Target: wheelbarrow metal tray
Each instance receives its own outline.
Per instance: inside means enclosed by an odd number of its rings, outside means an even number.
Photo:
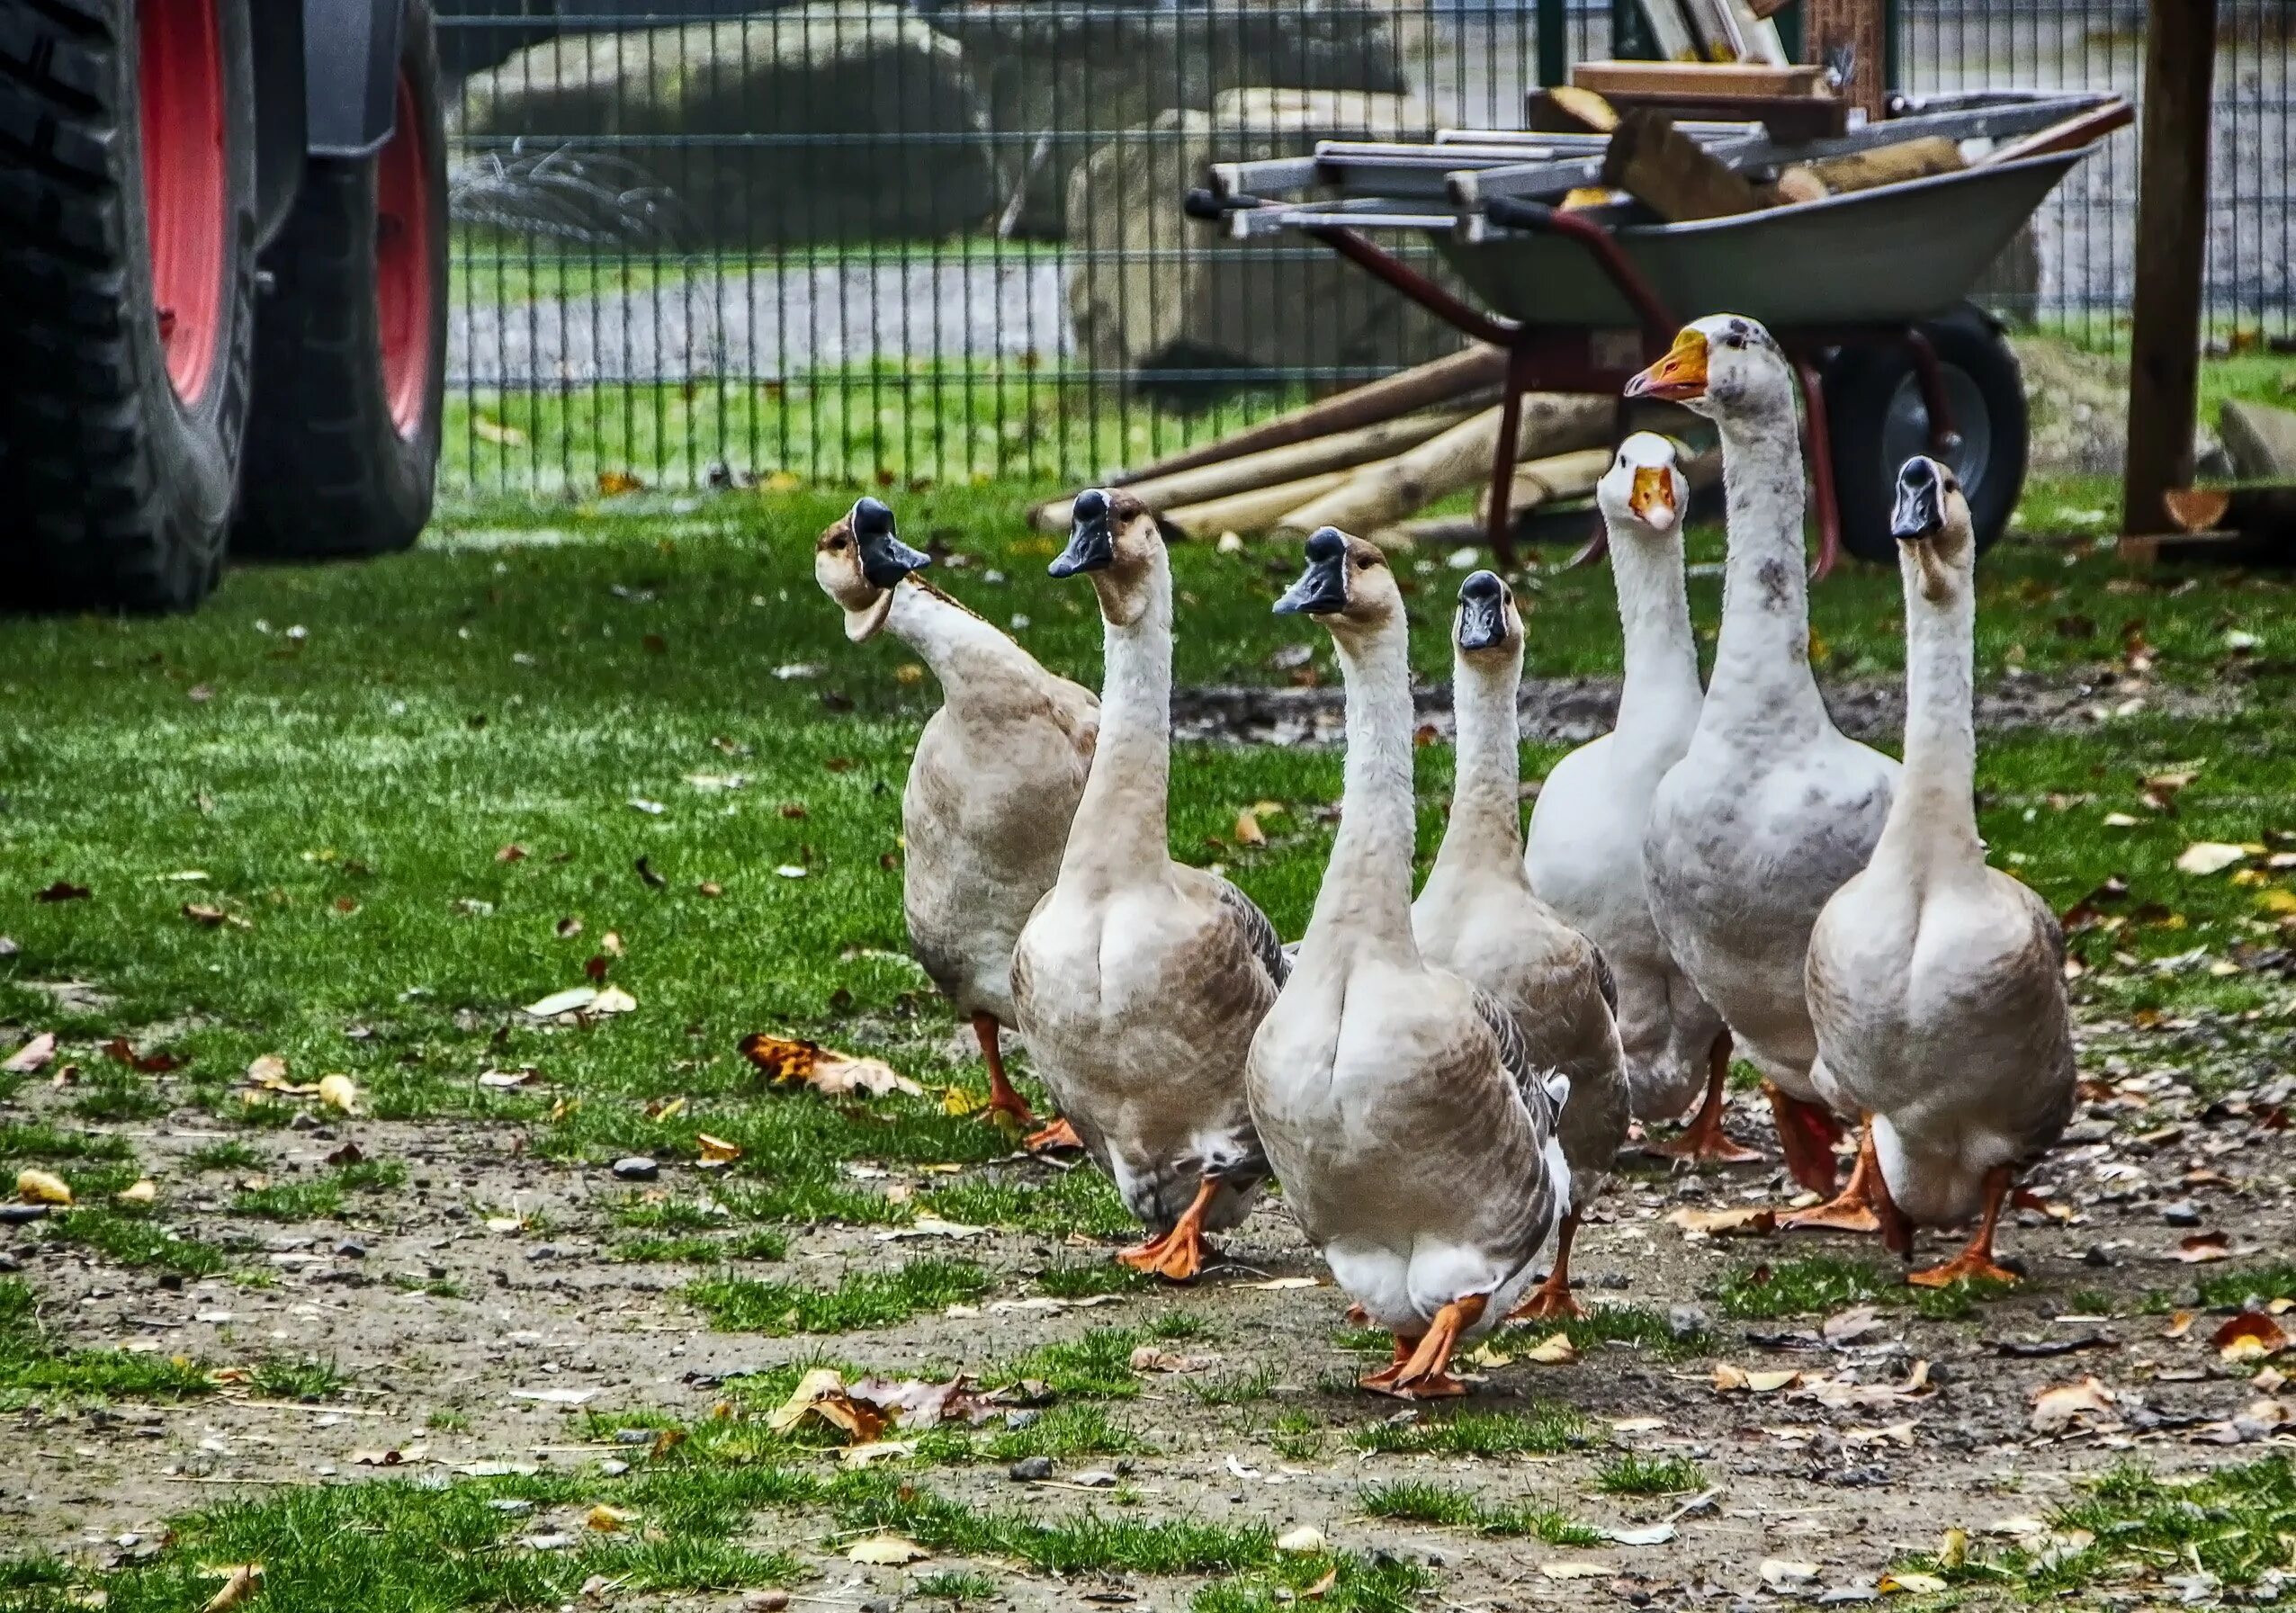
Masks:
[[[1943,313],[1960,300],[2084,152],[2076,151],[1971,168],[1810,202],[1679,225],[1628,225],[1615,231],[1619,245],[1670,307],[1687,318],[1720,311],[1744,314],[1781,327],[1909,322]],[[1526,324],[1619,327],[1637,322],[1629,305],[1580,244],[1553,235],[1510,233],[1474,240],[1438,234],[1434,244],[1488,307]]]

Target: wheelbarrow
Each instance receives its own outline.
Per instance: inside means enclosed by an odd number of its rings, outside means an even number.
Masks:
[[[1747,173],[1929,135],[2010,142],[1965,169],[1802,203],[1694,222],[1659,224],[1631,204],[1567,210],[1543,199],[1600,183],[1606,137],[1447,129],[1426,143],[1321,141],[1313,157],[1214,166],[1209,187],[1188,194],[1190,216],[1223,221],[1239,239],[1293,231],[1315,239],[1462,332],[1507,354],[1487,515],[1488,541],[1502,564],[1514,563],[1510,499],[1522,393],[1536,390],[1612,394],[1665,351],[1684,318],[1731,311],[1762,319],[1794,362],[1804,395],[1803,432],[1820,538],[1816,576],[1830,572],[1842,548],[1880,560],[1895,552],[1887,527],[1888,492],[1904,459],[1925,451],[1954,467],[1967,492],[1980,547],[2005,528],[2024,479],[2028,420],[2018,366],[1997,326],[1965,300],[1969,288],[2070,168],[2133,113],[2116,97],[2007,94],[1900,104],[1902,113],[1843,135],[1785,144],[1753,124],[1700,123],[1679,126],[1714,156]],[[1373,229],[1422,234],[1489,310],[1476,307],[1368,237]]]

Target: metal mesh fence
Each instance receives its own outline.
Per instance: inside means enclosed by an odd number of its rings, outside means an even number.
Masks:
[[[751,0],[441,0],[440,43],[450,80],[455,222],[446,483],[455,492],[531,494],[746,479],[1074,478],[1170,450],[1279,407],[1448,351],[1457,338],[1307,242],[1229,244],[1181,217],[1178,198],[1209,160],[1307,152],[1319,137],[1420,138],[1440,127],[1520,128],[1526,91],[1576,59],[1613,54],[1612,0],[1447,4],[1438,0],[812,0],[760,12]],[[2218,75],[2209,295],[2211,327],[2229,340],[2291,335],[2288,39],[2296,0],[2228,1]],[[2143,8],[2122,0],[1900,0],[1892,28],[1889,81],[1912,92],[1984,84],[2139,89]],[[2123,133],[2074,173],[1987,284],[1996,305],[2087,342],[2112,342],[2130,291],[2135,137]],[[1621,53],[1636,46],[1633,0],[1623,3]]]

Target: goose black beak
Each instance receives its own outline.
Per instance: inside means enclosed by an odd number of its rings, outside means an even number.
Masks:
[[[857,501],[848,517],[856,539],[864,579],[873,587],[889,590],[907,576],[931,564],[929,555],[908,546],[896,536],[893,512],[880,500],[865,497]]]
[[[1332,614],[1344,609],[1348,602],[1346,573],[1346,540],[1336,529],[1326,525],[1310,537],[1305,548],[1306,568],[1302,576],[1273,606],[1275,614]]]
[[[1892,536],[1901,542],[1921,542],[1937,536],[1945,524],[1944,479],[1938,463],[1924,455],[1909,458],[1899,472],[1891,519]]]
[[[1468,577],[1461,586],[1456,635],[1457,648],[1465,652],[1502,647],[1507,640],[1504,585],[1496,575],[1487,570],[1478,570]]]
[[[1065,578],[1083,572],[1108,569],[1114,560],[1114,536],[1108,497],[1104,491],[1095,488],[1080,493],[1073,502],[1072,528],[1068,542],[1062,553],[1050,563],[1047,574],[1055,578]]]

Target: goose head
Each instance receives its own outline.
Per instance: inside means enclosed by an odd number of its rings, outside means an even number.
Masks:
[[[1696,320],[1682,328],[1667,354],[1628,382],[1625,396],[1677,402],[1712,420],[1792,420],[1796,381],[1793,366],[1769,331],[1758,320],[1726,313]]]
[[[1073,500],[1071,533],[1065,548],[1048,566],[1048,574],[1056,579],[1088,574],[1099,596],[1104,619],[1115,626],[1130,626],[1149,609],[1152,581],[1164,543],[1153,515],[1138,497],[1127,492],[1088,488]]]
[[[1511,587],[1500,576],[1489,570],[1477,570],[1466,578],[1460,587],[1453,632],[1454,650],[1471,665],[1487,662],[1496,667],[1511,659],[1519,662],[1523,639],[1523,626]]]
[[[1610,530],[1641,536],[1670,539],[1678,534],[1690,494],[1687,479],[1679,467],[1677,445],[1669,438],[1651,432],[1637,432],[1627,438],[1596,488],[1597,501]]]
[[[814,566],[817,586],[844,611],[847,637],[853,642],[865,641],[882,627],[890,613],[894,590],[904,578],[929,564],[931,557],[903,543],[897,536],[893,512],[880,500],[865,497],[858,499],[847,515],[824,531],[817,542]]]
[[[1954,470],[1936,460],[1916,454],[1904,464],[1898,475],[1891,520],[1892,533],[1899,544],[1901,565],[1911,586],[1930,604],[1943,604],[1970,586],[1975,549],[1972,520],[1966,497]]]
[[[1381,550],[1369,542],[1326,525],[1311,535],[1305,545],[1305,570],[1273,608],[1278,614],[1309,614],[1341,640],[1366,637],[1405,619],[1403,595]]]

